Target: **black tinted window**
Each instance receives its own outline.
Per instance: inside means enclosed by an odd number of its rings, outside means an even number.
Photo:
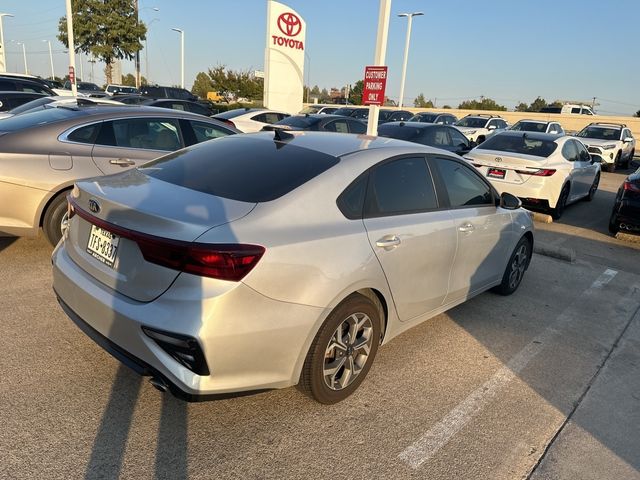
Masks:
[[[536,156],[545,158],[552,154],[557,149],[557,144],[551,140],[537,138],[524,134],[520,135],[516,134],[509,134],[506,132],[503,134],[492,136],[476,148],[481,149],[499,151]]]
[[[229,134],[233,133],[222,128],[208,123],[193,121],[189,121],[193,129],[196,139],[198,143],[206,141],[212,139],[229,135]]]
[[[451,160],[441,158],[437,158],[435,162],[448,194],[450,204],[452,208],[467,206],[493,204],[493,198],[490,187],[483,181],[468,167],[462,163]]]
[[[319,122],[321,119],[316,117],[298,116],[291,116],[281,120],[276,125],[285,125],[297,128],[305,129],[310,127]]]
[[[378,126],[378,136],[392,138],[409,141],[417,141],[425,131],[425,129],[413,127],[406,125],[383,125]]]
[[[339,119],[341,120],[336,120],[326,123],[324,127],[325,130],[334,132],[343,133],[349,133],[348,125],[346,120]]]
[[[69,141],[92,144],[94,143],[98,133],[100,125],[100,123],[90,125],[79,128],[70,133],[67,137]]]
[[[205,193],[225,198],[247,202],[264,202],[276,199],[286,194],[340,162],[337,158],[310,150],[256,138],[232,135],[212,142],[206,142],[161,158],[146,165],[140,170],[154,178]]]
[[[350,185],[338,198],[337,203],[342,213],[349,219],[355,219],[362,218],[363,209],[366,191],[368,175],[364,175]]]
[[[366,128],[368,127],[364,124],[360,122],[352,121],[348,121],[349,128],[349,132],[351,133],[358,134],[362,134],[366,133]]]
[[[16,89],[15,83],[11,81],[1,80],[0,81],[0,91],[15,91]]]
[[[108,122],[104,122],[104,126],[96,142],[102,145],[130,148],[135,148],[157,150],[173,151],[178,149],[182,146],[180,138],[178,124],[177,120],[171,119],[145,118],[133,118],[125,120],[117,120]]]
[[[437,208],[437,201],[434,186],[425,159],[419,158],[403,158],[377,166],[372,170],[366,209],[368,216],[381,216],[394,214],[413,213]]]

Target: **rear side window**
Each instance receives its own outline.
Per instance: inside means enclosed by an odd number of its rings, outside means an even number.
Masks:
[[[72,132],[67,136],[67,140],[74,142],[91,144],[95,143],[96,138],[100,127],[100,123],[89,125],[77,129]]]
[[[0,80],[0,91],[16,91],[16,86],[14,82],[10,81]]]
[[[171,151],[177,150],[182,146],[179,133],[179,129],[177,121],[173,119],[143,118],[131,118],[133,119],[119,120],[105,122],[97,142],[102,145],[132,148]]]
[[[367,186],[368,173],[360,177],[355,181],[338,197],[337,204],[342,213],[349,219],[358,219],[362,218],[364,204]]]
[[[365,216],[370,217],[415,213],[438,208],[438,204],[432,179],[424,158],[418,157],[403,158],[385,163],[374,168],[371,172],[365,210]]]
[[[562,149],[562,154],[565,159],[572,162],[579,160],[579,154],[578,149],[576,145],[573,141],[569,140],[565,144]]]
[[[258,138],[232,135],[212,142],[206,142],[166,156],[147,164],[140,170],[149,176],[170,183],[208,194],[235,200],[254,203],[274,200],[292,191],[340,162],[338,158],[311,150]]]
[[[490,187],[465,165],[459,162],[442,158],[438,158],[433,162],[436,164],[449,198],[450,207],[455,208],[468,206],[489,205],[493,205],[493,196]]]

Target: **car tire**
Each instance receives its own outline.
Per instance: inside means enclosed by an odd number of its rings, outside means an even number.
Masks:
[[[50,244],[55,247],[62,237],[64,224],[67,214],[67,199],[68,191],[63,191],[54,198],[47,207],[42,220],[42,228],[45,237]]]
[[[615,236],[619,231],[620,229],[620,223],[617,219],[616,213],[615,212],[616,208],[614,206],[614,209],[610,217],[608,226],[609,232]]]
[[[551,215],[554,220],[560,219],[565,210],[569,195],[570,191],[570,184],[565,184],[561,192],[555,208],[551,208]]]
[[[532,244],[528,237],[522,237],[516,246],[508,262],[500,284],[491,290],[503,296],[511,295],[517,290],[528,267],[532,256]]]
[[[600,173],[597,173],[591,186],[588,194],[585,198],[586,201],[592,201],[597,191],[599,183],[600,177]]]
[[[354,293],[341,302],[329,315],[316,335],[307,354],[301,375],[299,386],[303,391],[317,401],[324,404],[333,404],[343,400],[353,393],[365,378],[374,360],[381,338],[381,321],[380,314],[383,310],[378,298],[370,298],[360,294]]]
[[[623,166],[621,165],[622,161],[622,153],[623,152],[619,151],[618,152],[613,163],[613,167],[611,171],[613,172],[617,166]]]

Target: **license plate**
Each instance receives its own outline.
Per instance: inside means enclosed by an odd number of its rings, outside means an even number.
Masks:
[[[506,170],[502,169],[493,168],[489,168],[487,172],[486,176],[492,178],[504,179],[506,174]]]
[[[89,236],[88,243],[86,251],[95,258],[111,268],[114,264],[120,237],[106,230],[91,224],[91,232]]]

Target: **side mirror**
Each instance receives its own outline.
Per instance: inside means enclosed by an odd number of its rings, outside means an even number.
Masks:
[[[502,192],[500,199],[500,207],[509,210],[515,210],[521,207],[522,203],[520,199],[512,194],[506,192]]]
[[[495,130],[496,128],[496,126],[494,125],[492,125],[486,128],[489,130]]]
[[[594,154],[592,154],[590,155],[591,159],[591,163],[602,163],[603,160],[601,156]]]
[[[555,131],[557,130],[553,130],[548,133],[550,134],[557,134],[560,132]]]
[[[623,142],[625,143],[629,143],[633,141],[633,138],[632,137],[628,137],[624,139]]]

